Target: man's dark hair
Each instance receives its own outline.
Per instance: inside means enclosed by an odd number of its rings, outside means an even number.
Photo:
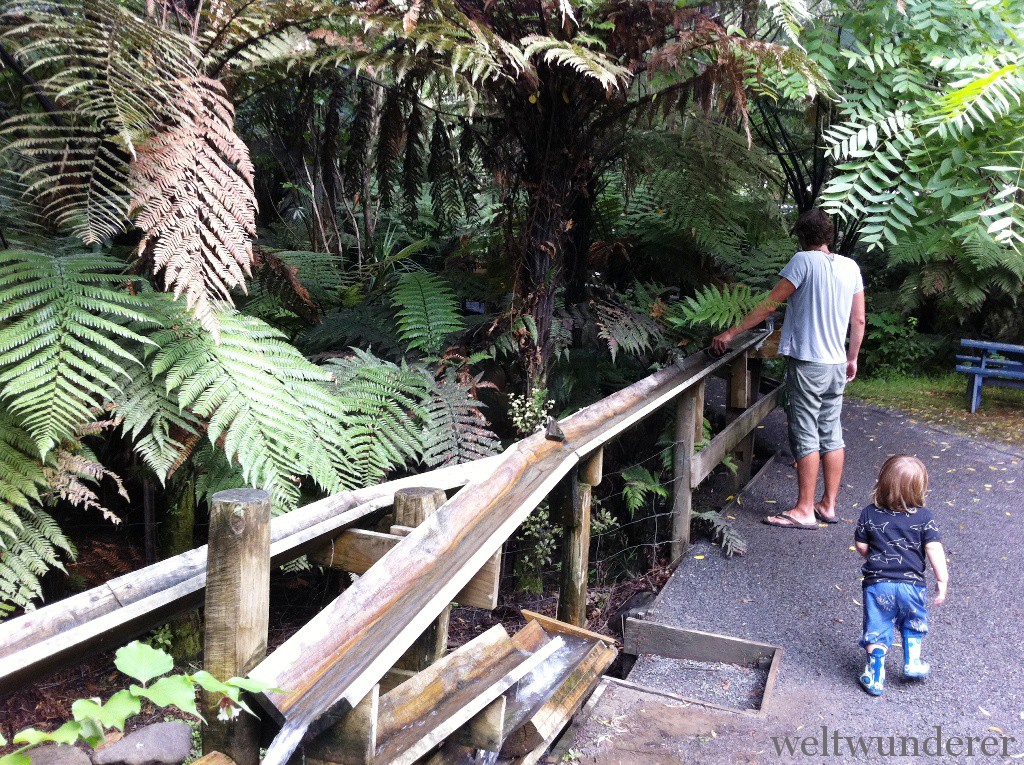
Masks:
[[[829,215],[822,208],[815,207],[803,213],[799,216],[792,232],[797,236],[802,246],[816,247],[824,244],[832,245],[834,236],[834,226]]]

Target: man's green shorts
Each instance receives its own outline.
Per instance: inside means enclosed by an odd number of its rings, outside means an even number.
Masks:
[[[841,423],[842,398],[846,383],[846,364],[829,364],[805,361],[787,357],[786,386],[785,390],[790,444],[794,458],[798,460],[813,452],[827,453],[844,447]]]

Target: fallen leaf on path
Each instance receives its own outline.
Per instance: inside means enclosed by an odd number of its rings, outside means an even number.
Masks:
[[[706,557],[703,555],[696,555],[695,557],[694,555],[694,560],[702,560]]]
[[[978,708],[983,714],[987,716],[991,716],[991,713],[979,705]]]

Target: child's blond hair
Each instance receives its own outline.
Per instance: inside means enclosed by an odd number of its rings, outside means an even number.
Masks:
[[[927,470],[923,462],[914,456],[900,454],[889,458],[882,466],[871,499],[877,507],[895,511],[914,513],[917,508],[923,507],[929,479]]]

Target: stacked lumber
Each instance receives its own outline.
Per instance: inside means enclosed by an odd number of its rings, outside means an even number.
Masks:
[[[343,718],[304,747],[302,760],[309,765],[405,765],[424,760],[436,765],[462,761],[472,762],[478,751],[491,752],[494,762],[533,763],[543,755],[582,705],[617,654],[606,638],[524,611],[529,620],[524,628],[510,637],[500,624],[384,693],[379,684]]]

